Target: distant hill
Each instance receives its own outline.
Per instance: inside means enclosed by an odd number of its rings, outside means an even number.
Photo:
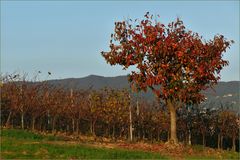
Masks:
[[[128,83],[127,76],[106,77],[94,75],[91,75],[86,77],[80,78],[72,78],[64,79],[50,80],[47,82],[53,85],[62,86],[66,89],[71,89],[71,88],[76,90],[83,89],[87,89],[91,87],[92,87],[92,89],[98,90],[105,87],[109,87],[119,89],[126,88],[130,88],[130,84]],[[239,96],[240,88],[240,81],[232,81],[228,82],[219,82],[214,88],[214,90],[210,89],[203,91],[206,97],[206,102],[205,100],[204,104],[211,104],[212,107],[220,107],[222,103],[225,106],[236,109],[239,109],[240,105],[240,99],[239,101],[240,95]],[[153,100],[154,99],[154,95],[149,91],[146,93],[140,92],[139,96],[149,100]]]
[[[80,78],[70,78],[66,79],[50,80],[49,81],[50,84],[64,86],[65,88],[82,89],[87,89],[90,87],[97,90],[105,87],[109,87],[121,89],[122,88],[129,88],[129,84],[127,80],[127,76],[108,77],[99,76],[95,75],[91,75],[86,77]]]

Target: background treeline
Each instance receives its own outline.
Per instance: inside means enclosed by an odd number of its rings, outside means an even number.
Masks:
[[[133,136],[133,141],[149,141],[151,142],[168,141],[170,136],[170,120],[168,111],[163,103],[159,101],[147,101],[134,95],[125,89],[116,89],[106,88],[99,90],[93,90],[90,88],[86,90],[68,90],[58,87],[49,85],[46,81],[36,81],[37,77],[29,80],[26,75],[12,74],[1,76],[1,127],[28,129],[54,133],[59,132],[77,136],[78,134],[91,135],[98,137],[107,137],[113,140],[126,140]],[[232,111],[221,108],[213,111],[210,106],[201,106],[194,105],[186,105],[177,111],[177,119],[178,137],[181,142],[187,144],[201,144],[201,145],[215,148],[228,149],[239,151],[239,128],[240,124],[239,115]]]

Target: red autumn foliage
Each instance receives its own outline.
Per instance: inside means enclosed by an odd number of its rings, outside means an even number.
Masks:
[[[138,24],[130,23],[131,21],[115,22],[115,32],[110,43],[110,52],[101,52],[107,62],[112,65],[121,64],[125,69],[132,65],[136,66],[139,72],[132,72],[129,79],[132,84],[132,86],[138,90],[147,90],[148,87],[152,89],[157,96],[157,97],[165,99],[174,99],[174,101],[189,102],[199,102],[203,100],[203,95],[199,92],[217,83],[220,78],[219,72],[224,66],[228,65],[228,61],[222,59],[222,55],[233,42],[225,39],[224,36],[220,35],[215,36],[213,40],[205,41],[196,33],[186,29],[182,21],[178,18],[175,22],[169,23],[168,27],[160,23],[153,20],[153,16],[147,13],[142,21]],[[155,87],[161,85],[161,87]]]

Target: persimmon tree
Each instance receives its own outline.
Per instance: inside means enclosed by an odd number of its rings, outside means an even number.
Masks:
[[[3,113],[8,112],[6,117],[5,127],[10,127],[11,118],[15,115],[18,110],[17,104],[18,105],[19,103],[18,98],[15,97],[19,97],[17,95],[17,89],[16,85],[14,81],[15,80],[17,76],[15,75],[6,75],[3,77],[1,77],[2,81],[1,92],[1,118],[5,117],[3,115]],[[2,122],[4,121],[1,119],[1,123]]]
[[[110,126],[112,129],[112,138],[115,138],[115,132],[117,127],[121,127],[125,124],[129,122],[125,121],[128,120],[128,108],[130,101],[129,102],[128,92],[125,90],[116,90],[109,88],[105,88],[103,92],[104,94],[104,104],[102,109],[103,113],[103,117],[104,121],[108,124],[108,131],[110,135]]]
[[[191,103],[199,103],[205,99],[201,91],[213,86],[220,78],[220,72],[224,66],[228,65],[228,61],[222,59],[223,54],[230,45],[234,42],[228,40],[221,35],[216,35],[212,40],[206,41],[201,38],[198,34],[186,29],[183,23],[180,19],[170,23],[166,26],[159,22],[159,16],[155,19],[148,11],[142,20],[133,22],[131,19],[115,23],[115,27],[114,34],[111,34],[110,47],[110,51],[104,52],[103,50],[102,55],[106,61],[112,65],[122,65],[124,70],[131,66],[135,66],[136,70],[129,75],[129,80],[133,89],[136,91],[151,89],[157,97],[162,99],[166,104],[170,112],[171,128],[171,140],[175,143],[177,143],[176,125],[176,110],[184,104]]]
[[[96,136],[95,131],[95,126],[97,121],[102,118],[102,109],[101,111],[102,106],[103,96],[101,92],[95,91],[91,91],[93,92],[90,92],[88,99],[88,104],[86,112],[90,125],[90,133],[94,136]]]
[[[236,151],[236,141],[235,143],[237,136],[238,138],[239,132],[239,127],[237,123],[237,115],[233,112],[229,111],[225,111],[226,113],[224,114],[227,114],[225,118],[226,120],[225,119],[227,126],[226,124],[225,130],[225,132],[224,130],[226,136],[231,138],[232,140],[232,150],[235,151]]]
[[[42,111],[43,111],[43,107],[41,102],[41,98],[39,92],[41,86],[39,85],[34,85],[32,84],[27,91],[27,97],[26,95],[27,99],[27,104],[29,107],[29,112],[32,118],[32,130],[35,130],[35,122],[38,116],[40,116]]]
[[[50,116],[51,124],[51,129],[52,133],[56,133],[56,124],[58,120],[61,116],[64,111],[64,107],[66,102],[66,96],[64,92],[63,88],[57,87],[59,88],[54,88],[49,91],[52,91],[46,94],[48,94],[47,98],[48,96],[47,104],[48,102],[47,108],[48,108],[46,113],[48,114],[48,119]]]
[[[27,104],[27,92],[29,89],[27,82],[27,75],[25,72],[23,75],[17,74],[12,77],[10,75],[10,78],[12,82],[14,88],[14,92],[11,96],[14,102],[14,106],[15,105],[18,112],[20,112],[21,118],[21,128],[24,129],[24,119],[25,115],[29,109],[29,106]]]
[[[66,107],[68,117],[72,120],[72,130],[78,134],[79,134],[80,130],[79,129],[80,124],[80,120],[83,116],[84,114],[84,110],[83,112],[84,104],[86,107],[88,100],[87,101],[88,96],[88,92],[90,91],[73,91],[71,88],[70,95],[67,99],[69,99],[67,104]],[[76,129],[75,127],[76,125]]]

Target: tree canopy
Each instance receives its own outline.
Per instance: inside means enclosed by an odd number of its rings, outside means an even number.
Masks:
[[[216,35],[213,40],[205,41],[198,34],[186,29],[183,23],[179,18],[166,26],[158,21],[158,19],[147,13],[142,21],[134,22],[131,19],[115,23],[115,33],[111,35],[112,38],[110,42],[110,51],[101,53],[107,62],[113,65],[120,64],[125,69],[132,65],[136,66],[138,70],[137,72],[132,72],[129,77],[132,87],[137,91],[142,90],[146,91],[148,87],[152,89],[157,97],[165,99],[173,99],[176,101],[188,103],[191,102],[200,102],[204,98],[200,91],[209,87],[217,83],[220,78],[220,71],[224,66],[228,65],[228,61],[222,59],[223,53],[229,48],[233,41],[229,41],[221,35]]]

